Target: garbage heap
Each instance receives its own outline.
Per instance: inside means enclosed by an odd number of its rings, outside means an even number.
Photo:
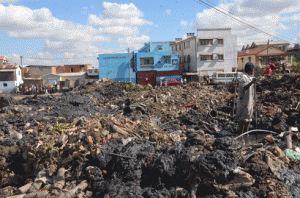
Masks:
[[[41,96],[28,96],[20,100],[14,100],[13,96],[2,96],[0,114],[0,197],[172,197],[294,197],[300,195],[298,184],[300,180],[299,164],[296,151],[285,150],[285,136],[281,133],[270,135],[249,144],[242,144],[244,136],[236,136],[237,125],[231,115],[234,96],[225,86],[204,86],[196,88],[189,85],[182,87],[154,88],[125,82],[107,81],[83,87],[77,92],[69,92],[56,96],[51,95]],[[274,92],[270,84],[274,77],[261,79],[257,87],[259,95],[258,103],[262,107],[259,111],[263,118],[268,118],[263,110],[271,104],[265,101],[264,95],[267,91]],[[296,149],[298,142],[295,134],[293,144]],[[278,106],[282,105],[278,99]],[[283,82],[282,77],[278,82]]]

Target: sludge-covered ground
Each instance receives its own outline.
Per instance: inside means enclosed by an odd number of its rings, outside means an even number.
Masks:
[[[232,86],[204,86],[197,88],[190,86],[161,88],[153,89],[129,83],[109,81],[87,86],[76,92],[69,92],[54,96],[50,95],[27,96],[19,100],[7,95],[1,97],[0,130],[0,197],[153,197],[300,197],[300,190],[298,184],[300,179],[299,164],[298,160],[288,159],[285,154],[285,136],[279,134],[288,130],[289,125],[298,126],[300,116],[297,107],[299,100],[299,76],[295,75],[264,77],[257,82],[258,116],[257,128],[274,131],[278,134],[258,134],[259,139],[255,141],[255,135],[238,137],[237,125],[231,115],[234,96]],[[298,147],[298,134],[293,135],[293,146]],[[254,120],[251,128],[256,128]]]

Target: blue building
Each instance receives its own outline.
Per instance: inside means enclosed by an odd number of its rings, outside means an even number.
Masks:
[[[172,48],[171,47],[170,42],[151,42],[147,44],[144,47],[139,50],[135,57],[136,69],[136,71],[164,71],[179,70],[178,54],[176,52],[172,52]]]
[[[130,53],[130,61],[127,53],[111,54],[100,54],[98,60],[99,58],[99,78],[108,78],[113,79],[117,81],[121,80],[124,81],[130,81],[129,67],[129,63],[130,65],[131,81],[135,83],[138,82],[138,77],[137,73],[142,72],[151,72],[158,71],[156,72],[165,71],[170,71],[179,70],[178,56],[177,52],[172,52],[171,43],[169,42],[150,42],[144,45],[137,53]]]
[[[113,79],[116,81],[121,81],[119,80],[126,81],[130,81],[130,74],[131,76],[131,81],[135,83],[136,83],[136,72],[133,72],[132,62],[133,60],[133,55],[131,52],[130,57],[131,67],[129,73],[129,57],[127,53],[120,53],[116,54],[100,54],[99,57],[99,79],[104,78],[108,78]]]

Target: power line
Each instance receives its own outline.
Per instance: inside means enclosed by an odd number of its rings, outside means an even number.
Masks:
[[[207,7],[208,7],[212,8],[218,12],[231,18],[236,21],[256,30],[260,32],[275,38],[277,38],[277,39],[286,41],[287,40],[292,43],[294,42],[288,39],[285,40],[279,37],[273,35],[257,28],[242,21],[232,16],[224,11],[222,11],[201,0],[198,0],[201,2],[195,1],[198,3],[203,5],[203,4]],[[285,38],[284,36],[283,38]]]

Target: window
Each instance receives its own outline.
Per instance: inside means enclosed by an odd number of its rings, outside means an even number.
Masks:
[[[6,87],[7,87],[7,83],[3,83],[3,86]]]
[[[81,68],[81,72],[84,72],[85,68],[84,66],[81,66],[80,70]]]
[[[248,57],[249,62],[251,62],[251,57]]]
[[[187,48],[191,47],[190,46],[190,41],[188,41],[187,44]]]
[[[222,54],[218,54],[218,60],[224,60],[224,55]]]
[[[160,47],[157,49],[161,51],[163,49]]]
[[[184,56],[184,63],[186,63],[186,56]]]
[[[223,45],[223,39],[217,39],[218,43],[218,45]]]
[[[184,49],[186,49],[186,43],[184,41]]]
[[[190,55],[188,55],[187,58],[189,60],[187,60],[189,64],[191,61]]]
[[[148,57],[150,58],[140,58],[140,68],[143,69],[149,69],[154,68],[154,58],[152,57]]]
[[[200,60],[213,60],[213,55],[200,55]]]
[[[179,57],[179,63],[181,63],[181,57]]]
[[[179,43],[179,50],[181,50],[181,45]]]
[[[13,72],[2,72],[4,73],[0,73],[0,81],[15,81],[15,76]]]
[[[165,61],[165,64],[170,64],[171,62],[171,56],[166,56],[164,57]]]
[[[21,74],[21,72],[19,70],[18,73],[19,77]]]
[[[200,39],[199,41],[201,42],[198,44],[203,45],[213,45],[213,39]]]
[[[72,73],[74,71],[72,67],[71,70]]]
[[[245,58],[241,58],[242,64],[244,60],[244,59]]]

